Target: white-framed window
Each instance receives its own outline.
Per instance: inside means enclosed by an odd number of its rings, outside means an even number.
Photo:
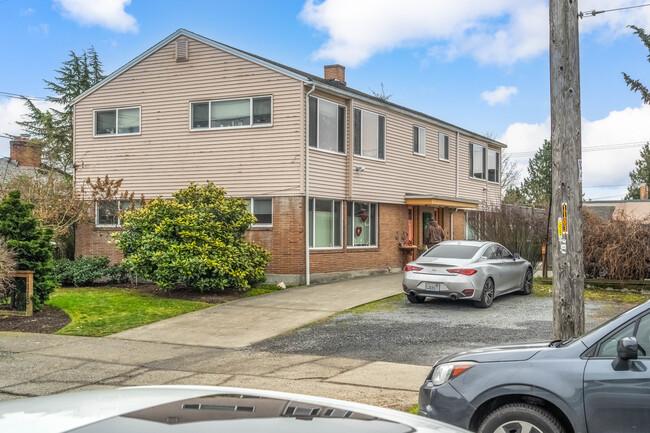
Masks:
[[[470,177],[478,179],[486,179],[486,148],[478,144],[470,143]]]
[[[449,161],[449,137],[448,135],[443,133],[439,133],[439,158],[440,160]]]
[[[140,208],[140,202],[136,200],[135,201],[129,200],[119,200],[116,199],[112,200],[97,200],[95,204],[95,227],[121,227],[122,223],[121,219],[121,215],[126,211]]]
[[[499,161],[500,157],[499,152],[492,150],[488,149],[487,154],[487,181],[492,182],[498,183],[500,174],[499,171],[500,164]]]
[[[376,203],[364,202],[347,202],[347,243],[348,247],[377,247],[378,217],[378,206]]]
[[[382,160],[385,160],[385,134],[386,120],[384,116],[365,110],[354,108],[354,154],[359,156]]]
[[[261,96],[257,97],[203,101],[190,103],[190,130],[197,130],[233,128],[246,128],[253,127],[268,126],[272,124],[272,96]]]
[[[413,152],[418,155],[426,155],[426,128],[418,126],[413,126]]]
[[[346,107],[324,99],[313,97],[309,97],[309,145],[310,147],[331,152],[345,154],[346,128]]]
[[[109,109],[93,110],[94,137],[99,137],[121,135],[138,135],[141,131],[141,107],[129,107]]]
[[[342,248],[342,222],[341,201],[324,199],[311,198],[309,201],[309,246],[314,249],[323,248]]]
[[[244,199],[247,203],[247,209],[256,217],[257,221],[252,225],[259,227],[259,226],[270,227],[273,223],[273,205],[272,198],[264,197],[252,197]]]

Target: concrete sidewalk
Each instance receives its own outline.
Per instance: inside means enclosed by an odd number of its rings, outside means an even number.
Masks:
[[[208,308],[111,335],[109,338],[227,348],[241,348],[303,326],[350,308],[401,293],[402,272],[391,274],[346,280],[332,283],[294,288],[262,296],[240,299],[229,303]]]
[[[97,338],[0,332],[0,401],[24,397],[46,395],[68,391],[107,389],[123,386],[172,384],[236,386],[308,394],[360,402],[405,411],[417,402],[417,390],[431,367],[322,356],[247,351],[244,346],[266,339],[344,310],[401,292],[401,273],[293,289],[253,298],[243,299],[113,335],[109,338]]]

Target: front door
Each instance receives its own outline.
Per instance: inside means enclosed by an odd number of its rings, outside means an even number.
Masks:
[[[422,212],[422,239],[424,239],[424,235],[427,228],[431,219],[435,219],[442,228],[442,222],[439,217],[439,208],[428,208]]]

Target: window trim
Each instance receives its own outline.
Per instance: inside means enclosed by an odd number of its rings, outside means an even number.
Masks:
[[[469,178],[474,180],[487,181],[487,146],[478,143],[468,142],[471,146],[470,155],[470,174]],[[483,177],[479,177],[475,176],[474,171],[474,158],[473,156],[474,146],[480,146],[483,150],[482,163],[483,161]]]
[[[353,144],[353,156],[364,159],[383,162],[386,162],[386,148],[387,150],[386,142],[387,120],[387,116],[371,110],[357,106],[353,106],[353,110],[357,109],[360,110],[361,114],[360,118],[361,120],[359,139],[360,139],[360,150],[361,154],[354,153],[354,141]],[[363,130],[362,123],[363,125],[362,115],[364,111],[378,116],[378,127],[377,129],[379,138],[379,117],[384,117],[384,145],[384,158],[375,157],[367,156],[363,155]],[[379,154],[379,145],[377,147],[378,152]]]
[[[95,227],[102,228],[118,228],[122,227],[122,222],[120,216],[122,212],[122,201],[129,201],[135,203],[137,202],[137,200],[121,199],[99,200],[99,199],[95,201]],[[112,201],[117,202],[118,206],[117,224],[99,224],[99,202],[110,202]]]
[[[346,249],[379,249],[379,224],[378,217],[375,217],[374,226],[375,224],[375,233],[376,237],[374,245],[354,245],[354,238],[351,239],[352,245],[347,242],[351,240],[346,239]],[[351,202],[353,212],[354,214],[355,203],[364,203],[364,201],[358,200],[350,200],[346,202],[346,220],[347,218],[347,204]],[[369,205],[375,204],[375,211],[378,215],[379,204],[378,202],[366,201]],[[370,206],[369,210],[373,208]],[[347,229],[346,231],[346,238],[347,236]],[[347,225],[347,219],[346,222]]]
[[[274,103],[273,94],[268,95],[259,95],[247,97],[239,97],[218,99],[202,100],[189,101],[189,131],[192,132],[239,129],[260,128],[272,127],[274,122]],[[249,101],[250,125],[219,127],[211,127],[211,118],[212,102],[222,102],[242,100],[246,100],[247,98]],[[269,123],[259,124],[252,124],[254,115],[253,110],[253,100],[261,98],[271,98],[271,119]],[[200,104],[203,103],[208,103],[208,127],[204,128],[193,128],[192,109],[192,104]]]
[[[413,154],[419,156],[426,156],[426,136],[427,134],[426,127],[415,124],[413,126],[414,132],[417,128],[418,134],[418,151],[413,150]],[[424,131],[424,142],[422,143],[420,139],[420,131]],[[415,148],[415,143],[413,143],[413,144]]]
[[[450,162],[450,137],[447,133],[439,132],[438,137],[438,151],[439,149],[438,156],[440,161]],[[448,157],[446,159],[440,156],[441,137],[443,137],[443,136],[447,138],[446,142],[446,153]]]
[[[308,141],[307,147],[311,150],[315,150],[330,154],[347,156],[348,145],[347,140],[348,115],[347,110],[347,106],[331,100],[329,99],[316,96],[310,96],[307,101],[307,112],[309,109],[309,98],[314,98],[317,104],[316,115],[316,146],[311,146]],[[320,137],[319,133],[320,127],[320,100],[337,105],[337,123],[336,127],[337,135],[337,147],[338,145],[338,140],[339,122],[338,109],[342,107],[345,111],[344,120],[344,129],[342,138],[345,150],[342,152],[320,148]],[[307,128],[308,134],[310,126],[307,123]]]
[[[268,228],[273,227],[273,206],[274,204],[273,197],[268,197],[258,196],[256,197],[252,196],[244,198],[244,200],[248,200],[250,204],[250,211],[253,216],[255,216],[254,207],[254,200],[257,199],[271,200],[271,223],[254,223],[249,227],[253,227]]]
[[[136,106],[131,106],[115,108],[93,109],[93,138],[103,138],[121,136],[137,136],[142,134],[142,109],[140,105]],[[135,133],[119,133],[118,130],[119,110],[133,109],[137,108],[139,113],[139,132]],[[99,112],[114,111],[115,111],[115,116],[116,118],[115,123],[116,129],[114,134],[103,134],[97,135],[96,127],[97,121],[96,117],[96,113]]]
[[[340,216],[339,214],[340,222],[340,229],[339,238],[341,241],[341,246],[323,247],[316,247],[309,243],[309,250],[342,250],[344,246],[343,237],[344,228],[343,207],[344,202],[343,200],[314,197],[310,197],[309,200],[313,202],[314,210],[312,213],[312,217],[309,223],[309,229],[311,233],[307,233],[307,236],[311,236],[312,241],[313,239],[313,244],[315,244],[316,235],[315,232],[315,218],[316,210],[315,212],[316,205],[315,200],[326,201],[332,201],[332,210],[336,201],[340,203]],[[332,218],[332,223],[334,226],[334,218]],[[309,204],[308,202],[308,214],[309,212]],[[332,230],[332,234],[334,235],[334,230]],[[334,213],[334,210],[331,211]]]

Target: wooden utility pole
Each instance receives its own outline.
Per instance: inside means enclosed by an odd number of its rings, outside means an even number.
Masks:
[[[579,73],[578,0],[550,0],[549,10],[550,20],[550,68],[552,171],[552,195],[551,216],[556,228],[552,234],[553,302],[554,306],[553,321],[554,334],[557,339],[563,339],[582,334],[584,330],[584,276],[582,243],[583,239],[581,206],[582,193],[581,132],[580,84]]]

